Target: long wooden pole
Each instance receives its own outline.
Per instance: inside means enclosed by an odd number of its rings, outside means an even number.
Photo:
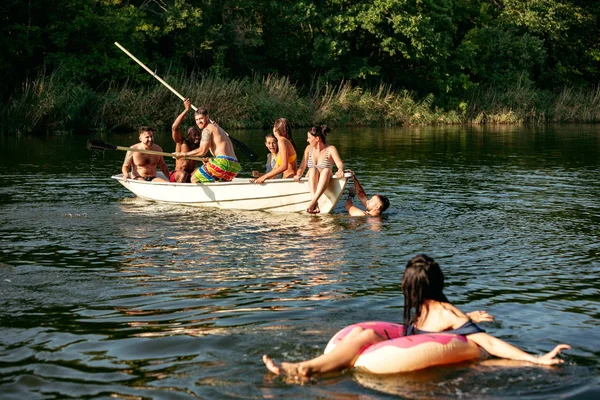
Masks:
[[[170,153],[157,151],[153,150],[139,149],[137,148],[120,146],[107,143],[100,140],[96,140],[88,139],[87,146],[89,150],[116,150],[137,152],[142,153],[162,156],[165,157],[171,157],[175,158],[174,154]],[[207,162],[209,159],[206,157],[200,157],[189,156],[181,158],[186,159]]]
[[[159,76],[155,72],[150,69],[132,54],[130,52],[117,42],[114,43],[114,44],[149,73],[166,87],[173,93],[183,101],[185,98]],[[191,107],[197,112],[198,108],[192,104]]]
[[[126,49],[116,41],[114,44],[155,78],[179,98],[183,101],[185,98],[165,81],[160,77],[156,73],[150,69]],[[230,134],[223,130],[225,132],[232,142],[235,145],[248,155],[252,160],[256,160],[257,158],[256,154],[244,143],[237,139],[233,138]],[[192,104],[191,106],[194,111],[198,111],[198,108]],[[210,123],[214,123],[214,121],[210,120]]]

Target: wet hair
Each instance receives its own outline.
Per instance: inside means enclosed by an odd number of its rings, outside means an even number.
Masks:
[[[292,130],[291,125],[287,119],[285,118],[280,118],[274,122],[274,127],[278,132],[280,134],[288,139],[292,144],[295,149],[295,143],[292,136]]]
[[[195,116],[200,115],[206,116],[210,113],[208,113],[208,109],[205,107],[201,107],[197,109],[194,114]]]
[[[139,129],[139,134],[141,134],[145,132],[153,132],[153,129],[149,126],[141,126]]]
[[[381,202],[382,203],[381,212],[383,212],[389,208],[390,204],[389,200],[386,196],[379,194],[374,195],[377,196]]]
[[[404,316],[403,321],[405,329],[419,320],[424,303],[426,299],[434,300],[442,302],[449,302],[443,292],[444,284],[444,276],[438,263],[428,256],[424,254],[420,254],[409,260],[406,266],[402,282],[402,289],[404,297]]]
[[[332,130],[325,125],[321,125],[323,126],[314,126],[309,129],[308,133],[312,135],[312,136],[319,137],[324,144],[326,143],[326,138],[329,132]]]

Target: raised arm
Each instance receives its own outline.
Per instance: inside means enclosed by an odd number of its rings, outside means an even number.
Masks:
[[[189,110],[191,109],[191,103],[189,99],[184,99],[184,105],[185,109],[178,115],[174,122],[172,126],[172,137],[175,142],[180,144],[183,143],[184,139],[183,135],[180,129],[180,126]]]
[[[358,196],[358,198],[365,208],[366,206],[367,208],[367,203],[368,199],[367,195],[359,181],[356,176],[354,172],[352,171],[353,178],[356,195]]]

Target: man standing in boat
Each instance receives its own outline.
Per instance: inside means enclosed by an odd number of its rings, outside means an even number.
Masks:
[[[191,177],[191,183],[206,183],[218,181],[230,181],[237,175],[241,168],[234,151],[233,145],[227,133],[219,126],[210,120],[207,108],[201,107],[195,113],[195,120],[198,127],[201,131],[200,145],[197,149],[187,152],[174,152],[176,158],[195,156],[204,156],[209,150],[213,157],[199,168],[195,170]]]
[[[137,152],[127,151],[122,168],[123,178],[125,181],[130,177],[137,180],[144,180],[148,182],[165,182],[167,180],[157,177],[157,166],[159,166],[163,174],[167,177],[169,176],[168,168],[162,156]],[[158,145],[154,143],[153,130],[147,126],[143,126],[139,128],[139,138],[140,142],[131,146],[132,148],[162,152],[162,148]],[[129,174],[131,167],[131,177]]]
[[[175,149],[176,153],[184,153],[192,151],[199,148],[201,133],[197,126],[191,127],[188,130],[187,137],[184,137],[180,129],[180,125],[191,108],[191,103],[189,99],[184,99],[184,111],[177,117],[172,126],[172,137],[176,144]],[[190,182],[190,178],[196,167],[196,161],[181,158],[177,158],[175,164],[175,170],[170,173],[169,180],[172,182]]]
[[[389,201],[387,197],[379,194],[375,195],[369,199],[353,171],[348,171],[352,173],[354,184],[354,188],[350,188],[345,207],[350,216],[378,216],[389,207]],[[364,211],[353,205],[353,198],[356,194],[361,203],[365,206],[366,210]]]

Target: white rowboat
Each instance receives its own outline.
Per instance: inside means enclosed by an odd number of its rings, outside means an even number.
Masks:
[[[261,210],[273,212],[301,212],[306,210],[311,200],[308,179],[303,177],[298,183],[291,178],[285,179],[271,179],[260,185],[250,182],[250,178],[236,178],[230,182],[222,182],[203,184],[160,182],[150,182],[130,179],[123,181],[123,174],[111,176],[140,198],[158,202],[227,209],[248,210]],[[319,200],[320,213],[330,213],[340,198],[351,175],[347,172],[344,177],[339,179],[332,177],[326,190]]]

